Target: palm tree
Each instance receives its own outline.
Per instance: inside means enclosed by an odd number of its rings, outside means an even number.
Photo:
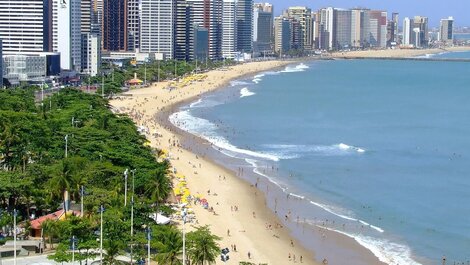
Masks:
[[[116,240],[108,240],[105,245],[104,248],[105,252],[105,256],[103,260],[103,264],[108,265],[123,264],[127,264],[123,262],[116,259],[122,247],[122,244]]]
[[[192,264],[199,265],[210,264],[214,263],[219,253],[220,248],[217,242],[221,239],[218,236],[211,234],[210,230],[208,226],[204,226],[202,227],[198,227],[197,230],[188,234],[188,241],[189,245],[188,254]]]
[[[53,239],[56,235],[58,231],[57,230],[57,225],[56,221],[49,219],[47,220],[45,220],[41,225],[41,227],[43,230],[44,235],[47,235],[49,242],[50,248],[53,249]]]
[[[161,169],[157,169],[153,175],[153,177],[146,184],[145,194],[149,197],[151,198],[151,200],[157,204],[157,212],[158,210],[158,203],[164,201],[168,196],[171,190],[171,183],[168,177],[167,178],[167,174],[166,170]]]
[[[179,231],[172,229],[167,232],[167,233],[163,235],[162,242],[163,246],[157,255],[158,264],[175,265],[182,265],[182,245],[183,247],[181,235]]]

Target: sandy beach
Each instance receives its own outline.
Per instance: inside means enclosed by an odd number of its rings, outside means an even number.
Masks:
[[[245,75],[279,67],[292,63],[287,61],[271,61],[244,64],[231,67],[225,70],[215,70],[207,73],[207,77],[201,82],[196,82],[185,87],[172,90],[164,89],[170,83],[162,82],[143,89],[132,90],[123,97],[111,101],[111,105],[122,113],[127,113],[135,122],[139,126],[148,127],[151,132],[157,131],[162,137],[148,137],[153,147],[168,150],[172,155],[171,163],[178,173],[186,176],[187,185],[192,194],[203,194],[213,209],[213,213],[197,205],[193,206],[198,225],[210,225],[212,231],[222,238],[220,246],[230,248],[230,263],[237,263],[241,261],[247,261],[255,263],[280,264],[296,263],[315,264],[313,254],[301,246],[289,233],[270,209],[265,206],[264,196],[251,185],[235,176],[233,172],[195,155],[189,151],[178,147],[180,135],[175,134],[174,130],[165,124],[159,124],[154,115],[170,108],[175,104],[197,97],[202,94],[221,87],[231,80]],[[218,258],[217,264],[223,264]]]
[[[389,58],[410,57],[423,56],[427,54],[436,54],[444,52],[470,51],[470,47],[447,47],[444,49],[395,49],[377,50],[361,51],[339,52],[331,53],[332,57],[337,57],[348,58],[359,57],[370,58],[372,57]]]
[[[138,126],[148,127],[147,137],[153,147],[170,152],[171,165],[180,175],[184,175],[191,194],[202,196],[207,199],[213,211],[205,209],[198,205],[192,206],[197,222],[186,226],[209,225],[214,234],[221,236],[220,246],[230,248],[230,264],[237,264],[241,261],[248,261],[257,264],[288,264],[292,263],[313,264],[322,264],[321,260],[340,255],[344,255],[343,261],[351,257],[361,261],[351,264],[383,264],[369,251],[350,238],[340,234],[327,231],[311,231],[312,237],[317,237],[316,241],[324,245],[319,252],[315,247],[305,248],[292,236],[292,232],[267,205],[265,193],[238,176],[236,172],[231,171],[200,155],[196,155],[190,146],[181,145],[192,141],[210,148],[209,144],[174,127],[168,121],[168,115],[182,103],[194,101],[203,94],[225,86],[232,80],[256,73],[286,66],[295,61],[267,61],[248,63],[208,72],[203,80],[193,82],[183,87],[168,89],[170,82],[156,83],[148,87],[129,91],[109,103],[119,112],[128,114]],[[444,52],[438,48],[433,50],[397,50],[363,51],[331,54],[336,57],[409,57]],[[448,48],[449,51],[470,50],[468,47]],[[223,264],[219,257],[216,264]],[[329,239],[323,241],[322,236]]]

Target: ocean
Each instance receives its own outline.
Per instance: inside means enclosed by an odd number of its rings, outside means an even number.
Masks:
[[[390,264],[442,264],[442,256],[446,257],[448,264],[470,261],[470,139],[470,64],[457,62],[437,62],[378,60],[337,60],[333,61],[314,61],[290,65],[284,69],[262,73],[252,77],[233,81],[230,86],[203,96],[170,116],[170,121],[182,129],[205,139],[213,144],[212,159],[234,170],[244,169],[244,178],[254,184],[260,179],[269,181],[278,191],[266,190],[269,205],[282,218],[289,214],[288,226],[300,240],[322,252],[321,239],[313,242],[304,229],[325,229],[346,235],[368,249],[383,262]],[[460,55],[470,59],[470,53],[455,53]],[[360,259],[348,264],[361,264]],[[345,264],[339,260],[334,264]]]

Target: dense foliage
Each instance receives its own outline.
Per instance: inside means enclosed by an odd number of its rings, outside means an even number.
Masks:
[[[48,248],[53,248],[57,251],[50,257],[58,262],[71,260],[70,242],[73,236],[77,239],[76,246],[79,251],[74,256],[75,260],[83,260],[96,257],[99,245],[100,223],[99,206],[103,205],[105,209],[103,216],[103,247],[105,251],[105,264],[118,264],[116,257],[123,254],[129,255],[131,246],[134,260],[140,259],[146,256],[146,229],[150,227],[153,235],[151,245],[155,259],[171,259],[175,262],[180,262],[182,245],[181,232],[172,226],[164,227],[156,225],[149,215],[157,211],[156,207],[166,200],[171,190],[171,183],[168,172],[169,164],[157,162],[153,150],[145,145],[146,139],[138,133],[134,124],[127,116],[112,113],[106,100],[96,95],[91,95],[72,89],[65,89],[45,100],[48,104],[36,104],[33,90],[18,90],[0,91],[0,207],[0,227],[12,223],[12,210],[18,209],[18,220],[28,220],[34,210],[36,217],[55,211],[63,205],[63,195],[65,191],[69,192],[71,200],[79,203],[82,195],[81,187],[84,186],[84,218],[69,215],[62,221],[47,221],[42,224],[43,231],[48,243]],[[205,253],[204,261],[212,262],[218,250],[216,242],[218,238],[211,235],[208,227],[202,227],[188,237],[189,242],[208,242],[201,251],[198,245],[189,243],[188,253]],[[124,205],[124,171],[129,168],[127,206]],[[131,199],[134,195],[133,212],[133,236],[131,236]],[[191,256],[195,264],[202,264],[198,255]],[[131,183],[136,185],[132,195]]]

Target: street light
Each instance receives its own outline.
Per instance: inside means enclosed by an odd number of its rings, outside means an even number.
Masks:
[[[187,213],[186,208],[183,207],[181,214],[183,222],[183,231],[182,229],[183,237],[183,265],[186,265],[186,258],[185,241],[185,229],[186,217]],[[157,214],[158,216],[158,213]]]
[[[132,169],[134,170],[131,170],[132,174],[132,189],[131,206],[131,258],[131,263],[132,265],[133,257],[133,219],[134,215],[133,211],[134,203],[134,187],[135,187],[134,183],[135,177],[135,173],[136,169]]]
[[[67,153],[68,149],[67,151],[68,147],[68,133],[65,137],[65,158],[67,158]]]
[[[80,189],[81,205],[81,217],[85,216],[84,215],[84,198],[85,192],[83,184]]]
[[[128,174],[128,170],[127,168],[124,172],[125,184],[125,197],[124,201],[126,207],[127,205],[127,184]]]
[[[103,264],[103,213],[105,210],[103,205],[101,205],[99,210],[100,214],[100,264]]]
[[[74,264],[75,260],[75,246],[77,241],[78,241],[76,237],[74,236],[73,235],[71,241],[72,247],[71,245],[72,251],[72,265]]]
[[[150,226],[148,226],[147,231],[147,236],[148,244],[147,248],[148,254],[148,264],[150,265],[151,260],[150,255],[150,251],[151,235],[151,230]]]
[[[17,237],[17,228],[16,224],[17,214],[17,210],[15,209],[13,210],[14,224],[14,265],[18,264],[17,263],[17,243],[16,245]]]

